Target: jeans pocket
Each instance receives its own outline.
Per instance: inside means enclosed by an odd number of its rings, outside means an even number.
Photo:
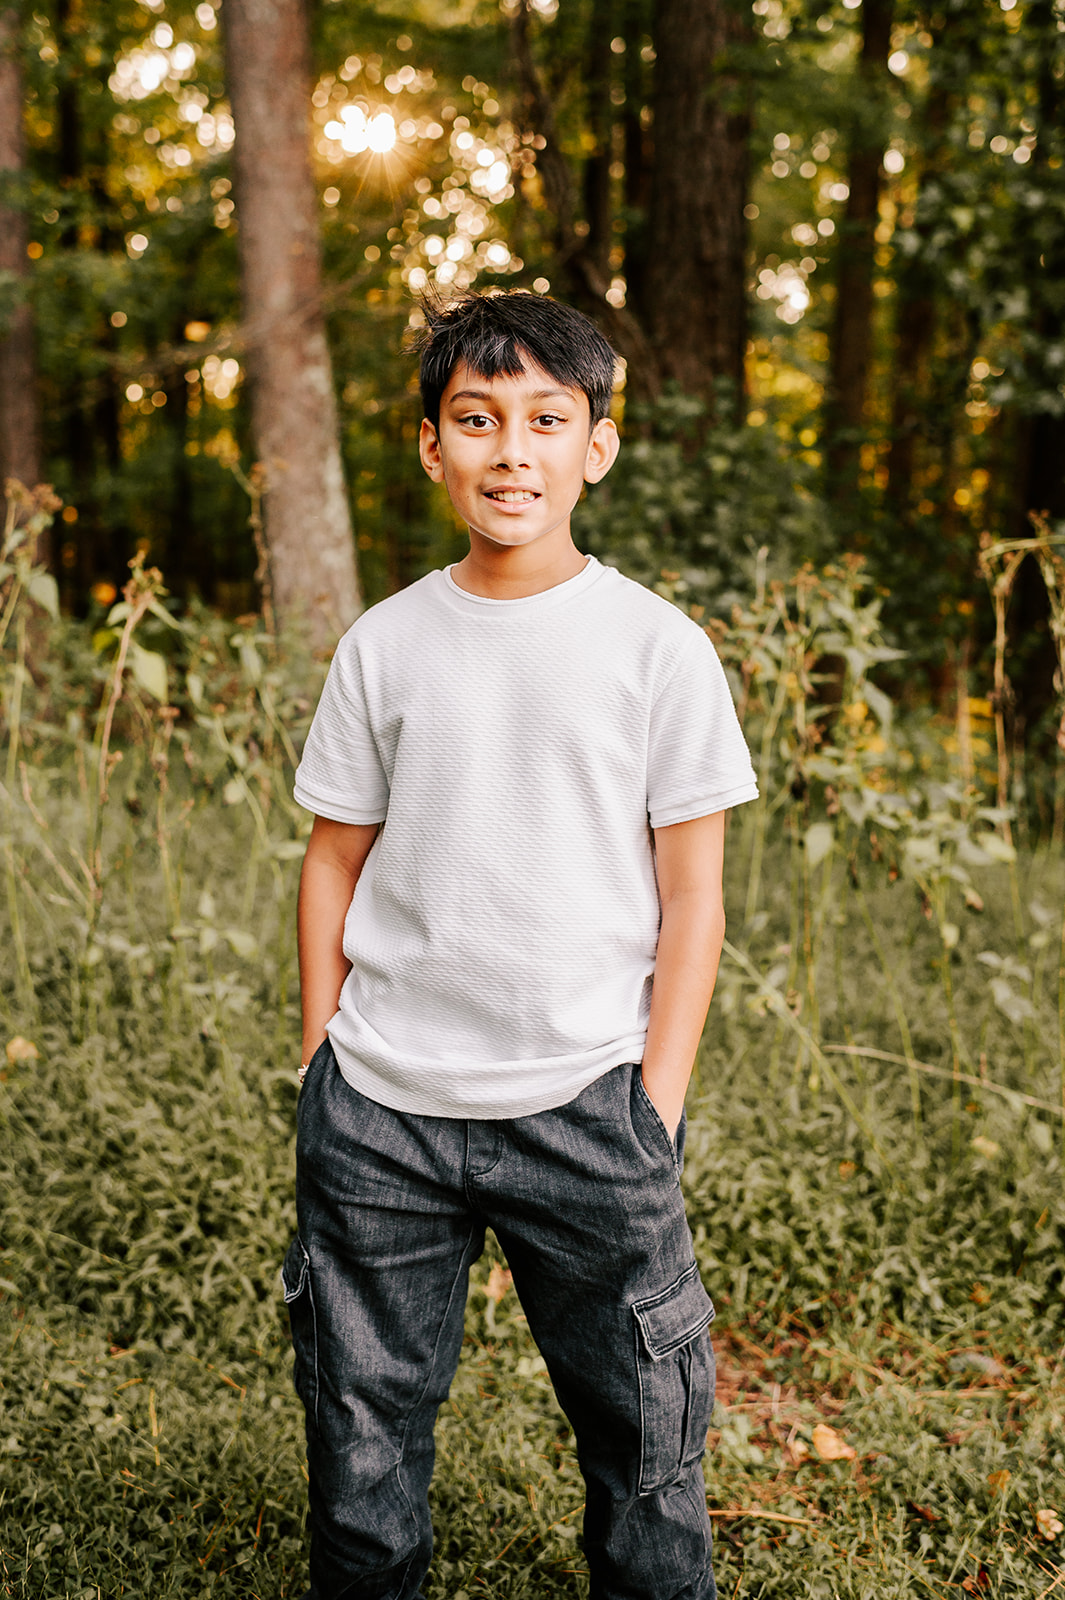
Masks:
[[[309,1256],[298,1235],[288,1249],[281,1270],[281,1283],[289,1319],[294,1355],[293,1382],[298,1396],[304,1407],[308,1424],[317,1423],[318,1395],[318,1368],[316,1319]]]
[[[640,1494],[649,1494],[680,1483],[691,1466],[702,1458],[712,1413],[714,1396],[714,1360],[706,1330],[715,1313],[694,1264],[664,1291],[633,1303],[637,1332],[637,1369],[640,1395],[641,1445]]]
[[[667,1128],[657,1108],[647,1091],[642,1079],[642,1069],[637,1065],[635,1080],[636,1093],[639,1101],[656,1129],[658,1143],[666,1145],[678,1182],[681,1174],[686,1123],[686,1113],[682,1112],[681,1120],[675,1137],[671,1137]]]

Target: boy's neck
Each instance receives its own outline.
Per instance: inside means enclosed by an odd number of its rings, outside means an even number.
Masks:
[[[541,540],[530,546],[502,547],[472,536],[470,552],[450,570],[453,581],[466,592],[488,599],[509,600],[529,597],[546,591],[578,575],[587,565],[588,557],[580,552],[567,533],[565,541],[544,549]]]

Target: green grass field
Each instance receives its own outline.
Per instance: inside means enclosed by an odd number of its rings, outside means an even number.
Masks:
[[[1061,1185],[1060,1120],[1020,1099],[1058,1097],[1047,1043],[1057,1020],[1046,996],[1017,1025],[993,1003],[977,950],[1011,938],[1007,868],[997,867],[985,912],[965,925],[953,954],[956,1014],[995,1091],[952,1085],[945,994],[933,968],[943,953],[907,882],[869,887],[872,927],[893,952],[893,999],[866,923],[838,883],[820,957],[820,1039],[900,1052],[894,1001],[907,1008],[914,1056],[948,1076],[920,1075],[918,1123],[906,1065],[826,1051],[837,1080],[813,1086],[804,1038],[735,963],[726,963],[692,1098],[685,1180],[699,1261],[718,1310],[719,1401],[706,1469],[723,1595],[1044,1594],[1065,1571],[1057,1525],[1065,1508],[1065,1203]],[[127,816],[127,860],[116,847],[113,931],[89,966],[76,958],[77,918],[45,897],[26,939],[38,1010],[19,1018],[9,962],[6,1025],[39,1051],[9,1061],[0,1090],[4,1209],[0,1592],[15,1596],[298,1596],[304,1583],[304,1469],[277,1268],[290,1235],[296,1010],[288,906],[297,864],[283,863],[283,892],[260,896],[256,950],[203,933],[239,917],[252,836],[245,811],[203,805],[181,864],[184,897],[200,907],[200,934],[165,944],[150,936],[162,892],[158,860],[139,836],[150,824]],[[485,1257],[471,1291],[463,1365],[440,1423],[435,1509],[439,1545],[428,1600],[583,1594],[579,1536],[581,1485],[543,1368],[497,1258]],[[756,939],[759,971],[788,961],[787,852],[769,847],[767,919]],[[1061,904],[1060,862],[1022,861],[1021,896]]]
[[[764,797],[729,824],[728,948],[691,1095],[685,1183],[699,1262],[718,1309],[719,1400],[705,1466],[723,1597],[1065,1596],[1065,971],[1062,771],[1013,816],[985,804],[996,779],[987,724],[897,716],[865,671],[888,657],[857,564],[765,590],[718,640],[737,682]],[[293,902],[308,820],[290,802],[291,767],[321,679],[320,666],[282,653],[247,619],[237,628],[202,615],[166,620],[154,575],[135,573],[124,602],[91,641],[73,624],[42,633],[28,557],[6,580],[0,635],[6,762],[0,787],[0,856],[7,923],[0,949],[0,1342],[0,1594],[15,1600],[300,1596],[305,1584],[305,1474],[278,1269],[293,1228],[292,1175],[298,1029]],[[543,1600],[586,1593],[579,1539],[582,1491],[562,1419],[499,1257],[489,1252],[474,1274],[461,1369],[439,1423],[434,1512],[439,1542],[426,1600]],[[809,665],[838,651],[848,664],[839,702],[825,702]]]

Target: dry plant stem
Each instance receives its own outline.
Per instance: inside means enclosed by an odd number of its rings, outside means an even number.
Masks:
[[[1057,656],[1055,683],[1061,708],[1056,740],[1058,758],[1055,785],[1055,796],[1051,843],[1059,849],[1065,841],[1065,559],[1051,547],[1046,525],[1037,521],[1037,527],[1043,537],[1037,554],[1051,612],[1051,629]]]
[[[1065,1156],[1065,911],[1063,913],[1059,953],[1058,984],[1058,1056],[1063,1145],[1063,1156]]]
[[[97,767],[98,782],[92,817],[89,862],[93,878],[93,904],[90,919],[90,935],[98,915],[102,889],[102,835],[110,772],[109,749],[115,711],[122,694],[124,671],[133,633],[149,608],[151,591],[136,592],[132,581],[123,589],[131,609],[125,621],[108,686],[108,697],[102,722]]]
[[[5,875],[12,941],[16,959],[16,971],[20,1002],[32,1011],[36,1012],[36,1000],[20,913],[18,886],[18,874],[12,829],[5,840]],[[8,715],[10,733],[7,763],[6,799],[13,805],[14,778],[17,768],[22,702],[22,690],[26,672],[26,631],[24,610],[19,610],[16,626],[16,659],[12,675],[13,686]]]
[[[996,1083],[987,1078],[965,1073],[955,1074],[952,1069],[938,1066],[874,1047],[851,1044],[826,1044],[821,1045],[825,1053],[877,1060],[905,1065],[913,1071],[920,1072],[946,1080],[959,1082],[1000,1096],[1008,1102],[1017,1102],[1065,1120],[1065,1105],[1060,1107],[1052,1102],[1035,1097]]]
[[[25,804],[39,830],[40,836],[35,842],[55,872],[58,879],[85,911],[89,909],[89,893],[79,885],[62,864],[43,836],[50,831],[49,825],[36,806],[30,786],[29,771],[26,762],[20,758],[19,763],[21,790]],[[88,879],[87,870],[80,857],[74,857]]]
[[[787,688],[786,675],[782,673],[778,679],[773,703],[762,734],[759,758],[759,797],[755,804],[751,825],[753,833],[748,878],[748,887],[745,908],[745,923],[749,924],[757,911],[766,832],[769,782],[776,734],[787,700]]]
[[[176,713],[169,707],[161,707],[160,712],[162,732],[151,762],[157,781],[156,814],[156,840],[163,874],[168,910],[172,928],[180,924],[180,905],[174,880],[167,821],[167,801],[169,790],[169,748]]]
[[[972,722],[969,701],[969,668],[971,641],[966,636],[958,656],[956,676],[956,733],[958,748],[958,757],[963,783],[967,791],[973,786],[975,771],[972,744]]]
[[[759,991],[766,997],[775,1013],[786,1027],[790,1027],[818,1063],[838,1094],[841,1102],[854,1119],[887,1171],[893,1171],[892,1165],[878,1142],[871,1126],[847,1088],[833,1068],[819,1043],[788,1007],[785,996],[768,982],[749,957],[726,938],[722,949],[758,986]]]
[[[864,890],[859,883],[856,887],[861,913],[886,981],[904,1052],[904,1058],[909,1072],[911,1104],[915,1132],[921,1128],[922,1112],[919,1080],[916,1074],[916,1061],[907,1017],[894,978],[891,966],[876,930]]]
[[[260,464],[253,466],[250,474],[245,474],[238,462],[231,462],[231,469],[236,480],[248,495],[251,507],[248,522],[252,532],[258,559],[253,581],[259,586],[262,618],[265,630],[276,650],[276,624],[273,603],[273,593],[269,552],[265,536],[262,512],[263,486],[263,470]]]
[[[951,965],[951,949],[941,935],[941,972],[948,1013],[948,1021],[951,1044],[953,1089],[952,1098],[954,1159],[959,1159],[961,1147],[961,1043],[955,1003]]]

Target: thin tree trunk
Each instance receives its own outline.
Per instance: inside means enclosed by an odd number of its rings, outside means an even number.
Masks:
[[[595,146],[586,160],[584,175],[584,207],[588,230],[586,248],[600,275],[609,278],[612,237],[611,178],[613,119],[611,100],[611,28],[613,9],[612,0],[593,0],[589,32],[586,69],[588,129]]]
[[[849,192],[837,253],[837,301],[830,342],[830,372],[826,408],[827,464],[829,484],[835,494],[844,496],[856,486],[872,352],[873,282],[885,128],[886,90],[894,0],[865,0],[863,7],[863,38],[859,64],[858,113],[852,133],[848,167]]]
[[[353,539],[339,446],[335,397],[321,301],[321,269],[316,196],[310,161],[308,18],[306,0],[227,0],[223,14],[228,84],[236,129],[234,174],[245,321],[243,330],[251,389],[252,421],[256,450],[266,472],[265,531],[270,557],[274,601],[281,619],[304,619],[316,646],[325,646],[354,619],[360,606]]]
[[[924,112],[923,165],[915,204],[916,218],[913,226],[920,244],[915,256],[901,259],[896,276],[895,317],[896,346],[892,377],[892,424],[888,460],[888,496],[897,519],[908,528],[912,522],[915,497],[915,478],[920,458],[918,447],[931,407],[930,384],[931,361],[938,320],[936,298],[938,281],[927,255],[931,223],[920,214],[926,185],[934,183],[944,158],[944,138],[951,106],[946,92],[937,84],[932,90]],[[943,29],[933,31],[934,49],[944,48]]]
[[[748,23],[736,0],[658,0],[655,12],[654,150],[649,215],[649,244],[643,317],[663,380],[674,380],[687,392],[712,400],[717,379],[726,378],[742,394],[746,340],[745,252],[746,234],[743,212],[747,196],[750,117],[749,91],[728,64],[728,50],[743,38]]]
[[[743,0],[656,0],[654,11],[655,49],[652,136],[646,139],[640,120],[641,76],[638,29],[627,41],[631,58],[624,72],[626,93],[635,97],[624,116],[627,198],[647,197],[647,220],[632,218],[625,239],[628,300],[622,308],[605,302],[610,276],[605,204],[610,196],[606,106],[609,10],[597,0],[590,24],[588,105],[595,151],[584,169],[587,219],[580,219],[573,173],[556,133],[552,103],[532,54],[526,3],[515,8],[513,24],[514,54],[523,102],[519,116],[545,140],[537,164],[545,204],[553,222],[558,259],[569,291],[584,308],[601,319],[628,365],[627,395],[634,401],[656,397],[668,380],[714,404],[720,378],[742,393],[746,336],[744,205],[747,197],[750,92],[728,60],[729,49],[747,36],[749,25]],[[625,16],[629,23],[640,8],[629,0]]]
[[[21,73],[18,52],[20,21],[17,7],[0,5],[0,274],[10,274],[20,299],[5,324],[0,324],[0,492],[4,477],[14,477],[30,488],[41,480],[40,426],[33,313],[25,296],[29,274],[27,250],[29,234],[25,205],[26,168]],[[47,534],[42,534],[38,544],[38,558],[48,561]],[[0,499],[0,521],[4,505]]]

